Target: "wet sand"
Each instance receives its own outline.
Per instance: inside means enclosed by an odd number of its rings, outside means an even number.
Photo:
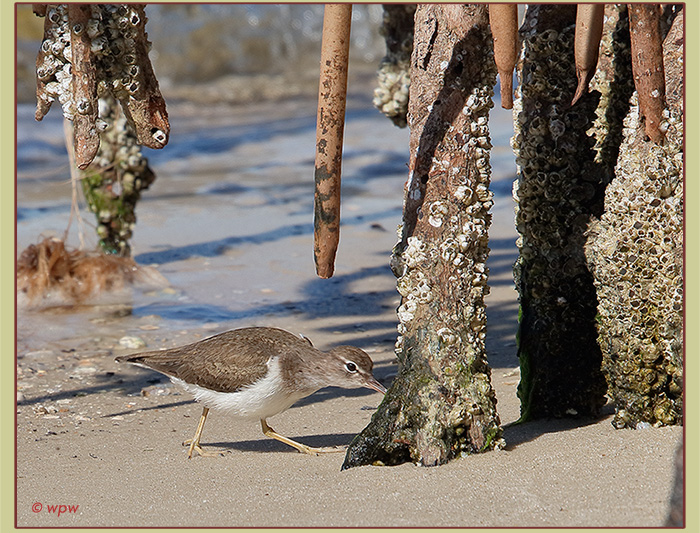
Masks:
[[[300,99],[242,106],[199,105],[168,102],[172,123],[171,143],[163,152],[146,151],[158,178],[139,205],[132,249],[138,263],[155,266],[172,283],[169,290],[136,290],[121,304],[21,312],[18,318],[17,501],[19,527],[255,526],[634,527],[661,526],[665,520],[673,473],[673,455],[683,429],[614,430],[609,408],[600,420],[550,420],[510,426],[519,416],[516,348],[517,304],[511,269],[516,253],[510,190],[515,168],[508,142],[512,132],[510,113],[495,108],[491,117],[494,204],[491,243],[487,347],[507,449],[463,458],[441,467],[363,467],[340,472],[343,454],[308,457],[262,435],[259,424],[211,412],[202,440],[205,450],[222,450],[222,457],[188,459],[181,442],[193,435],[202,408],[158,374],[114,363],[114,357],[139,350],[125,347],[128,337],[141,339],[149,350],[180,345],[235,327],[264,324],[303,333],[321,348],[352,343],[368,351],[375,361],[375,375],[388,387],[396,370],[394,348],[398,295],[388,261],[401,214],[402,189],[406,174],[408,131],[395,128],[369,105],[371,95],[355,91],[350,99],[343,173],[343,223],[335,276],[328,281],[315,278],[312,253],[313,164],[315,101]],[[43,231],[62,235],[68,223],[70,198],[60,116],[54,109],[42,124],[33,123],[31,106],[20,106],[18,137],[18,251],[37,241]],[[324,389],[269,421],[277,431],[313,446],[344,445],[367,424],[382,396],[369,390]],[[84,228],[89,247],[95,243],[92,227]],[[68,242],[79,244],[74,221]],[[57,516],[59,505],[79,506]]]

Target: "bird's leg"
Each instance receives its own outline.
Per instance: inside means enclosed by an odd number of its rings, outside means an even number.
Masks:
[[[193,438],[183,442],[184,447],[189,445],[188,459],[192,458],[193,451],[197,451],[200,456],[209,457],[213,457],[221,454],[217,452],[205,452],[200,445],[200,440],[203,429],[209,410],[210,409],[204,406],[197,429]]]
[[[267,436],[273,438],[293,447],[299,451],[311,455],[318,455],[322,453],[331,453],[344,452],[347,447],[332,447],[316,448],[305,445],[283,436],[274,431],[267,423],[265,419],[261,419],[262,432]]]

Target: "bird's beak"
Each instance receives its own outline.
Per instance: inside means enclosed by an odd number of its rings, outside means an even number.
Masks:
[[[364,383],[365,387],[373,389],[383,394],[385,394],[387,391],[386,387],[385,387],[372,376],[369,376]]]

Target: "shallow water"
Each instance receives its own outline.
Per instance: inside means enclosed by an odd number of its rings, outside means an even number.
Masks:
[[[180,102],[169,104],[172,128],[170,145],[159,151],[144,149],[157,178],[138,205],[132,250],[137,263],[155,266],[171,282],[172,290],[134,290],[121,307],[95,306],[46,311],[23,311],[18,318],[20,354],[53,346],[61,349],[117,346],[122,335],[139,336],[148,346],[175,345],[217,331],[253,324],[294,328],[329,342],[353,342],[391,355],[395,338],[397,294],[388,261],[401,217],[403,185],[407,175],[408,129],[398,129],[371,106],[371,85],[350,87],[344,151],[341,240],[333,279],[323,281],[315,276],[313,261],[313,172],[316,103],[313,96],[241,106],[218,105],[205,106]],[[53,109],[41,124],[33,121],[33,106],[21,104],[18,109],[18,252],[48,234],[63,235],[69,222],[71,193],[61,114]],[[508,145],[512,130],[511,113],[495,107],[492,114],[494,215],[491,236],[490,352],[514,365],[513,340],[517,307],[510,272],[515,255],[511,186],[514,173],[514,158]],[[83,209],[83,224],[72,221],[67,243],[80,246],[80,227],[87,249],[96,246],[92,215]]]
[[[186,85],[214,82],[228,76],[280,76],[285,82],[287,91],[302,78],[310,83],[317,76],[324,8],[323,4],[148,4],[145,9],[148,20],[146,27],[152,46],[150,57],[161,86],[171,90]],[[370,66],[374,68],[385,52],[384,38],[378,33],[383,11],[380,4],[353,5],[350,58],[353,66]],[[18,16],[17,83],[19,101],[32,102],[35,84],[34,69],[36,54],[43,31],[43,20],[33,15],[30,4],[17,5]]]

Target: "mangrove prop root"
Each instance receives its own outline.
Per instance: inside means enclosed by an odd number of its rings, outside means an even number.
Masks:
[[[406,184],[401,241],[396,245],[392,262],[401,299],[396,350],[400,371],[368,426],[351,443],[342,468],[371,464],[388,465],[409,461],[426,466],[440,465],[460,456],[487,451],[502,446],[501,430],[485,347],[486,323],[484,297],[488,292],[488,231],[492,201],[490,182],[490,140],[488,122],[496,76],[487,10],[485,5],[419,4],[416,11],[411,93],[409,104],[410,147],[409,177]]]
[[[386,54],[380,62],[377,73],[378,86],[374,89],[373,105],[392,121],[397,126],[402,128],[407,126],[407,114],[410,83],[410,60],[413,47],[415,4],[383,4],[383,19],[380,33],[384,36],[386,45]]]
[[[51,42],[48,37],[51,31],[52,23],[48,17],[44,18],[44,38],[41,46],[37,54],[36,65],[36,88],[37,106],[35,114],[35,120],[41,121],[48,112],[55,98],[55,94],[49,94],[47,88],[47,84],[55,80],[54,74],[58,69],[53,64],[58,63],[54,59],[50,48]],[[46,12],[46,4],[35,4],[35,6],[43,6],[43,9],[35,9],[34,12],[39,16],[45,16]],[[52,69],[47,71],[45,65],[48,61],[52,62]]]
[[[72,52],[72,85],[75,108],[73,123],[75,162],[79,169],[84,170],[93,160],[99,147],[100,140],[96,130],[96,121],[98,114],[96,83],[96,71],[94,63],[91,59],[91,42],[86,30],[87,25],[90,18],[90,6],[85,4],[68,4],[68,14]]]
[[[123,110],[114,98],[108,97],[100,100],[100,119],[106,124],[101,136],[100,146],[94,161],[86,170],[81,172],[81,183],[88,207],[95,215],[97,220],[96,230],[100,246],[105,253],[129,257],[131,251],[129,243],[136,223],[136,206],[143,190],[147,189],[156,178],[143,154],[134,132],[124,115]]]
[[[577,8],[574,52],[578,85],[572,102],[573,106],[587,90],[591,79],[595,73],[599,54],[599,50],[603,27],[605,4],[579,4]]]
[[[660,19],[661,13],[659,4],[628,4],[632,53],[632,66],[635,85],[638,95],[640,113],[644,124],[644,129],[648,137],[657,144],[663,143],[664,135],[662,127],[663,113],[665,106],[665,86],[662,41],[660,29]]]
[[[597,300],[592,278],[587,268],[584,252],[585,233],[589,220],[602,211],[604,184],[602,173],[595,164],[594,141],[585,134],[594,119],[600,93],[585,93],[575,107],[569,106],[576,84],[574,55],[575,5],[540,4],[529,5],[522,25],[523,57],[519,64],[520,82],[514,104],[515,137],[512,144],[515,151],[518,176],[513,188],[516,210],[519,256],[514,267],[514,277],[519,296],[521,315],[518,336],[518,351],[521,373],[518,395],[521,401],[521,419],[575,416],[596,416],[605,402],[605,380],[600,368],[602,356],[597,341],[595,322]]]
[[[133,76],[134,80],[128,88],[127,92],[120,92],[115,95],[120,100],[126,116],[136,133],[138,142],[144,146],[155,149],[163,148],[168,142],[170,127],[164,100],[160,92],[158,83],[148,56],[148,51],[150,46],[145,29],[146,17],[143,4],[132,4],[129,19],[133,26],[133,38],[134,42],[133,53],[135,64],[139,66],[138,72]]]
[[[317,275],[323,279],[333,276],[335,257],[339,240],[342,151],[345,116],[349,46],[352,4],[327,4],[324,9],[324,15],[317,120],[315,171],[314,226],[314,256]]]
[[[605,10],[605,20],[600,49],[600,57],[596,73],[591,81],[591,90],[600,92],[601,96],[593,129],[589,133],[596,141],[595,149],[596,153],[595,160],[604,174],[603,183],[608,184],[613,180],[623,135],[623,121],[630,109],[630,99],[634,91],[634,85],[631,67],[631,50],[629,40],[629,22],[626,4],[607,4]]]
[[[608,383],[608,396],[615,405],[614,428],[630,428],[683,424],[683,317],[684,297],[683,274],[684,164],[683,107],[684,84],[683,51],[683,16],[681,10],[664,42],[668,127],[663,145],[658,145],[647,139],[641,126],[635,97],[631,98],[632,106],[624,121],[624,135],[613,181],[605,190],[605,209],[601,217],[589,226],[586,252],[589,268],[594,277],[598,298],[597,328],[603,357],[602,368]]]
[[[35,15],[42,17],[46,16],[47,4],[32,4],[32,9]]]
[[[501,106],[505,109],[512,109],[513,104],[512,85],[513,73],[519,53],[517,4],[489,4],[489,20],[494,43],[494,56],[500,79]]]
[[[55,100],[59,101],[65,118],[74,122],[74,150],[78,167],[84,170],[95,157],[104,125],[98,118],[97,97],[111,95],[119,100],[140,144],[152,148],[162,148],[167,144],[170,130],[166,109],[148,54],[150,44],[145,30],[146,18],[143,4],[33,4],[36,15],[45,17],[43,38],[36,62],[37,100],[36,120],[42,120]]]

